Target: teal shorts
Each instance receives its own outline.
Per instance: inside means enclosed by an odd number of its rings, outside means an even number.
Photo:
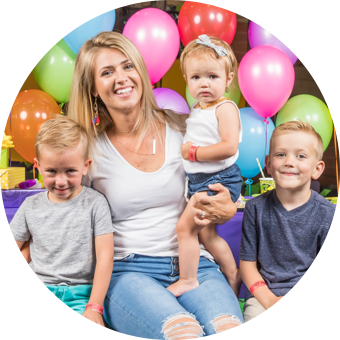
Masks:
[[[85,310],[86,304],[87,304],[91,294],[92,289],[92,285],[78,285],[74,286],[60,285],[46,285],[47,288],[57,297],[68,306],[78,313],[82,315]]]

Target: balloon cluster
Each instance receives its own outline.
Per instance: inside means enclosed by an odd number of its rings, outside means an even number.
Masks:
[[[254,22],[250,22],[248,32],[249,43],[252,49],[247,52],[240,63],[238,76],[240,89],[244,97],[251,107],[241,111],[241,119],[244,131],[243,141],[240,145],[240,155],[238,161],[242,176],[249,178],[256,176],[260,171],[254,160],[258,157],[263,168],[265,157],[269,150],[267,143],[270,139],[274,125],[269,118],[278,113],[276,121],[276,126],[284,122],[300,119],[310,123],[323,139],[325,151],[332,137],[333,125],[329,110],[323,102],[317,98],[309,95],[299,95],[288,100],[294,87],[295,78],[294,63],[298,60],[293,52],[276,37]],[[264,118],[262,123],[260,117]]]
[[[229,88],[229,92],[224,95],[238,104],[242,93],[251,108],[241,109],[241,119],[243,127],[243,141],[240,145],[240,155],[238,161],[242,176],[249,178],[260,173],[255,161],[258,157],[263,167],[265,154],[268,150],[268,143],[275,124],[268,118],[278,113],[277,124],[293,119],[308,120],[322,136],[326,148],[332,136],[332,122],[327,106],[316,98],[308,95],[298,96],[288,100],[293,89],[295,76],[293,64],[298,59],[288,48],[275,37],[260,26],[251,21],[248,32],[249,42],[252,49],[246,53],[240,63],[238,74]],[[112,10],[89,21],[72,31],[48,51],[33,70],[33,76],[42,90],[27,90],[19,93],[14,104],[10,118],[11,122],[11,133],[17,151],[27,161],[32,162],[35,155],[34,140],[42,122],[60,112],[57,102],[65,104],[69,99],[76,56],[84,42],[103,31],[112,31],[116,17],[116,11]],[[122,33],[131,40],[141,52],[152,84],[157,83],[168,71],[178,56],[181,39],[184,46],[202,34],[218,37],[231,45],[235,35],[237,22],[235,13],[210,5],[186,1],[181,8],[178,19],[178,26],[169,14],[157,8],[147,8],[140,10],[130,17]],[[186,102],[181,95],[170,89],[158,88],[153,91],[159,108],[172,110],[180,114],[188,114],[195,100],[186,89]]]
[[[32,72],[35,79],[42,90],[26,90],[19,93],[14,103],[10,116],[10,131],[8,131],[13,137],[15,149],[25,160],[31,163],[36,155],[35,150],[35,140],[42,123],[55,115],[61,112],[57,102],[64,103],[69,100],[76,55],[84,42],[93,37],[102,31],[111,31],[114,26],[116,16],[114,10],[103,14],[91,20],[80,26],[67,35],[48,51],[35,67]]]

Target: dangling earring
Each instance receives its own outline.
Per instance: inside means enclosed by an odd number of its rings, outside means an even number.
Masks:
[[[95,100],[93,108],[94,110],[94,115],[93,124],[95,125],[99,125],[100,121],[98,114],[98,108],[97,101],[97,97],[95,97]]]

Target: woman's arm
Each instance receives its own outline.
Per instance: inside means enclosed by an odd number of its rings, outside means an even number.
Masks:
[[[228,221],[236,214],[237,210],[236,204],[232,202],[229,190],[221,184],[217,183],[218,184],[209,185],[209,189],[219,192],[214,196],[209,196],[205,193],[198,192],[193,195],[193,208],[195,212],[196,216],[194,218],[197,225],[201,226],[205,226],[210,223],[219,224],[223,224]],[[205,212],[205,218],[201,219],[202,210]]]
[[[112,273],[113,265],[114,248],[113,233],[109,233],[95,237],[96,261],[96,265],[91,295],[88,302],[98,304],[102,306],[108,289]],[[101,314],[97,312],[90,309],[84,310],[83,316],[98,324],[104,326],[103,318],[102,318]]]
[[[255,261],[244,261],[240,260],[240,270],[242,279],[248,289],[255,283],[258,281],[264,281],[262,277],[258,271],[257,266]],[[254,291],[253,296],[261,303],[264,308],[268,309],[282,298],[277,296],[273,294],[267,286],[261,286]]]

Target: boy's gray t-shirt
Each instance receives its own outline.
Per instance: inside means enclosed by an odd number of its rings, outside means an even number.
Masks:
[[[44,283],[56,285],[61,284],[71,285],[92,284],[96,262],[94,237],[113,232],[112,218],[107,200],[102,194],[90,188],[83,186],[81,191],[75,198],[63,203],[56,203],[49,201],[46,191],[26,198],[9,225],[16,241],[26,241],[30,239],[31,268]]]
[[[295,209],[287,211],[276,196],[276,190],[271,190],[247,202],[243,218],[240,254],[240,260],[247,261],[256,261],[259,272],[270,290],[277,296],[283,296],[288,293],[306,272],[316,257],[326,237],[332,222],[336,206],[312,190],[310,199],[306,203]],[[246,300],[253,296],[247,289],[245,296]]]

